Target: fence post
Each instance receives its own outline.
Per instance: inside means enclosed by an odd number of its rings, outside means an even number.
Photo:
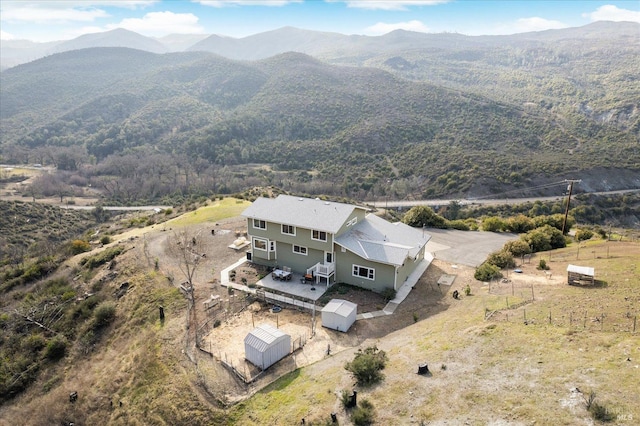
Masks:
[[[552,320],[551,311],[549,311],[549,324],[551,324]]]
[[[531,285],[532,301],[535,301],[534,292],[533,284]]]
[[[633,331],[635,334],[636,330],[636,324],[637,316],[634,316],[633,327]]]

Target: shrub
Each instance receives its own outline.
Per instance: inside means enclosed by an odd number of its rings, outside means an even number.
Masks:
[[[550,269],[548,265],[547,265],[545,260],[544,259],[540,259],[539,263],[537,267],[538,270],[548,270]]]
[[[367,347],[365,350],[359,349],[352,361],[345,364],[345,369],[353,374],[359,385],[364,386],[370,385],[381,381],[384,377],[381,372],[385,367],[386,363],[388,360],[386,353],[375,346]]]
[[[97,306],[94,312],[95,322],[96,328],[104,327],[110,324],[115,318],[115,314],[116,308],[115,303],[110,301],[106,301]]]
[[[77,239],[72,241],[70,247],[71,252],[74,256],[75,255],[91,250],[91,245],[86,241]]]
[[[482,222],[482,230],[489,232],[499,232],[506,229],[506,225],[504,221],[500,218],[496,217],[486,217]]]
[[[503,247],[503,250],[510,253],[514,257],[518,258],[530,253],[532,251],[526,241],[521,239],[519,240],[515,240],[507,242]]]
[[[366,426],[370,425],[374,423],[374,409],[373,404],[366,399],[362,399],[360,405],[354,409],[351,415],[351,420],[355,426]]]
[[[474,274],[474,279],[481,281],[489,281],[495,278],[501,278],[502,274],[497,266],[487,262],[484,262],[481,266],[477,268]]]
[[[88,257],[81,260],[80,264],[87,267],[87,268],[92,269],[105,263],[109,262],[124,251],[124,246],[117,246],[108,248],[102,252],[94,256]]]
[[[594,234],[591,230],[585,229],[578,229],[575,234],[575,239],[578,241],[583,241],[588,240],[592,238]]]
[[[436,214],[429,206],[415,206],[408,211],[403,218],[403,222],[409,226],[418,227],[427,226],[425,227],[441,228],[443,229],[447,227],[446,224],[447,222],[445,218]]]
[[[342,405],[344,409],[350,408],[349,406],[351,394],[348,390],[344,389],[341,392],[340,396],[340,400]]]
[[[462,220],[455,220],[447,222],[447,227],[451,229],[466,231],[468,231],[471,229],[468,223]]]
[[[507,268],[512,268],[516,266],[516,264],[512,255],[510,252],[503,250],[491,253],[487,259],[487,262],[497,266],[502,269]]]
[[[56,336],[48,342],[46,348],[45,353],[45,357],[51,361],[55,361],[60,359],[64,357],[66,350],[67,343],[65,338],[60,336]]]
[[[106,245],[112,242],[111,236],[105,235],[100,239],[101,244]]]
[[[521,234],[521,233],[525,233],[535,228],[534,223],[532,219],[522,214],[516,216],[508,218],[506,221],[506,229],[510,232]]]
[[[535,229],[522,236],[522,239],[531,247],[533,252],[547,251],[552,249],[566,247],[566,242],[561,231],[549,225],[545,225]]]
[[[396,295],[396,291],[392,288],[391,287],[387,287],[380,293],[386,302],[390,301],[394,299]]]

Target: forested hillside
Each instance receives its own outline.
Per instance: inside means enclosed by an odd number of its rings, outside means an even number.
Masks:
[[[205,52],[158,54],[123,48],[94,48],[65,52],[6,70],[1,75],[1,162],[53,164],[65,172],[67,182],[83,183],[102,190],[110,202],[131,203],[147,202],[178,194],[236,192],[253,185],[274,185],[293,192],[347,196],[361,200],[386,198],[471,197],[521,188],[526,196],[526,189],[558,179],[605,176],[619,183],[620,188],[638,187],[640,119],[639,47],[632,42],[634,25],[605,23],[581,28],[506,37],[473,37],[395,32],[376,40],[351,40],[349,49],[322,60],[292,51],[256,61],[233,60]],[[590,190],[612,189],[596,183]],[[307,39],[308,44],[324,34],[319,33]]]

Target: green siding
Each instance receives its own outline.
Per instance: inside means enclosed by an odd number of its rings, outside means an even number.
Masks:
[[[394,288],[395,267],[366,260],[349,251],[343,252],[339,246],[336,250],[336,282],[346,283],[377,292],[381,292],[386,288]],[[371,280],[361,277],[353,276],[353,264],[374,269],[375,271],[375,279]]]

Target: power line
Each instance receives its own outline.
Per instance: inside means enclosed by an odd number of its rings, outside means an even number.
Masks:
[[[567,180],[551,183],[538,185],[533,187],[522,188],[506,191],[501,193],[486,195],[487,196],[474,197],[474,199],[497,198],[503,198],[502,195],[506,195],[512,193],[518,193],[539,190],[566,184]]]

